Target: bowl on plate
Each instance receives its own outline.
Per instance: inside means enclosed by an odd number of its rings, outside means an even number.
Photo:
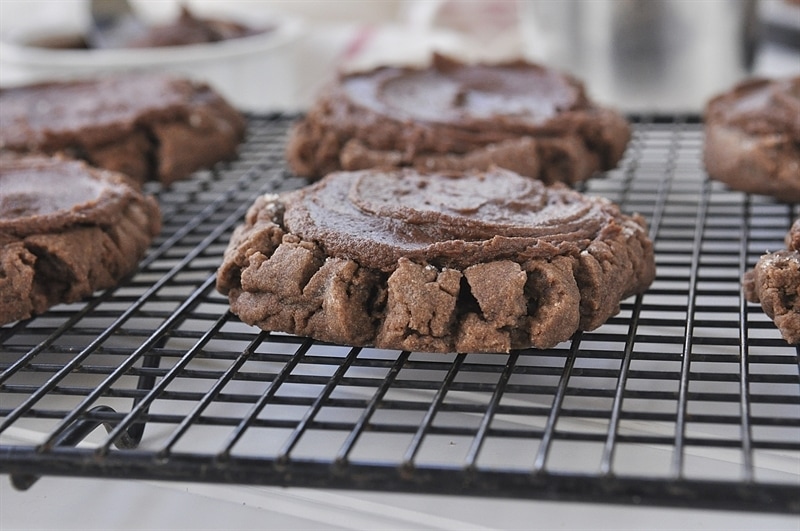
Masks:
[[[81,43],[89,28],[81,24],[69,25],[44,25],[19,31],[9,31],[0,41],[0,85],[10,86],[44,81],[82,78],[124,71],[147,70],[167,71],[209,83],[239,109],[250,112],[267,112],[277,110],[292,110],[295,106],[297,67],[296,55],[298,45],[304,33],[304,23],[296,18],[259,12],[248,16],[205,12],[202,16],[211,16],[265,29],[261,32],[237,38],[206,43],[140,48],[84,49],[64,43]],[[63,47],[54,46],[53,43],[62,43]]]

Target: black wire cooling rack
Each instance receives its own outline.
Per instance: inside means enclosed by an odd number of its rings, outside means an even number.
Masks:
[[[232,230],[257,195],[303,185],[284,169],[282,148],[291,117],[251,116],[248,139],[239,159],[157,192],[164,214],[164,230],[132,279],[83,303],[56,307],[38,318],[0,327],[0,469],[22,490],[44,475],[128,478],[396,491],[800,513],[800,360],[797,348],[788,346],[759,307],[743,301],[739,277],[764,251],[780,248],[799,207],[735,192],[707,180],[701,166],[702,126],[694,116],[633,116],[635,134],[620,168],[587,184],[586,193],[602,195],[647,218],[656,249],[657,279],[644,295],[623,302],[621,313],[599,328],[549,350],[524,350],[505,355],[454,354],[440,355],[346,347],[252,329],[227,312],[227,300],[214,290],[214,275]]]

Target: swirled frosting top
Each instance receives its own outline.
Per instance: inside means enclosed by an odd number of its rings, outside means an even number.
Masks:
[[[342,86],[349,99],[367,107],[378,113],[400,119],[409,119],[440,123],[472,122],[506,116],[523,122],[542,123],[561,112],[584,106],[588,103],[582,84],[570,77],[548,68],[520,61],[497,65],[465,64],[436,55],[432,67],[423,69],[399,68],[384,68],[361,74],[352,74],[342,78]]]
[[[21,235],[54,230],[70,225],[90,222],[101,223],[112,217],[119,205],[111,200],[130,194],[130,188],[113,179],[103,177],[106,173],[90,168],[80,161],[52,159],[41,157],[28,157],[4,161],[0,173],[0,231]]]
[[[365,266],[391,272],[400,257],[441,266],[461,268],[480,262],[507,259],[523,262],[533,258],[578,252],[595,239],[602,238],[627,225],[641,229],[639,225],[620,213],[619,208],[603,198],[591,198],[562,186],[547,187],[539,182],[499,168],[488,171],[459,174],[420,174],[412,170],[344,172],[331,174],[314,185],[284,196],[284,224],[289,231],[305,239],[316,242],[331,256],[353,259]]]
[[[751,134],[760,134],[783,133],[800,142],[800,76],[792,78],[782,79],[752,79],[739,84],[730,91],[716,97],[709,102],[707,113],[707,120],[718,120],[723,123],[739,128]]]

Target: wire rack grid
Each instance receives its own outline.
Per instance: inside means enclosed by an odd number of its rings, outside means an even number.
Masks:
[[[634,137],[619,168],[584,185],[583,192],[606,197],[646,217],[656,250],[657,277],[648,292],[623,302],[621,312],[604,325],[549,350],[523,350],[504,355],[457,353],[445,355],[346,347],[250,328],[228,312],[227,300],[214,290],[214,275],[232,231],[256,196],[304,185],[284,168],[283,145],[292,116],[250,116],[249,136],[238,159],[156,192],[164,215],[164,229],[135,274],[120,286],[81,303],[57,306],[43,316],[0,327],[0,470],[23,490],[45,475],[129,478],[435,493],[800,513],[800,359],[797,348],[787,345],[759,307],[743,300],[739,278],[765,251],[779,248],[799,207],[732,191],[707,179],[701,165],[702,126],[697,116],[634,116]]]

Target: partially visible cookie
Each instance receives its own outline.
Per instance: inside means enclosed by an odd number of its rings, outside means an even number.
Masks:
[[[800,202],[800,76],[786,79],[754,79],[743,82],[710,100],[705,111],[705,129],[704,164],[710,177],[727,184],[730,188],[746,192],[771,196],[786,202]]]
[[[765,313],[773,320],[786,341],[791,344],[800,344],[800,218],[794,222],[786,238],[787,249],[765,254],[759,260],[753,269],[745,273],[743,280],[744,292],[748,301],[760,304]]]
[[[292,170],[300,176],[317,179],[332,171],[410,167],[421,171],[482,170],[497,166],[549,183],[560,182],[573,183],[587,179],[597,172],[614,168],[623,154],[630,138],[630,126],[623,116],[589,100],[581,83],[572,77],[540,65],[521,61],[498,64],[466,64],[437,55],[428,68],[385,67],[366,72],[343,75],[323,92],[302,120],[292,129],[287,146],[287,159]]]
[[[188,176],[194,171],[234,157],[244,136],[246,122],[241,114],[208,85],[159,73],[137,73],[111,76],[90,80],[54,82],[0,89],[0,147],[4,151],[52,154],[62,152],[72,157],[85,160],[95,166],[123,173],[138,181],[157,180],[166,185]]]
[[[145,196],[123,175],[91,167],[83,162],[67,159],[29,156],[18,158],[3,157],[0,169],[0,325],[42,313],[53,305],[78,301],[101,289],[112,287],[134,270],[160,228],[160,211],[153,196]]]
[[[501,168],[482,172],[422,174],[407,170],[336,172],[301,190],[259,197],[233,234],[217,276],[217,290],[229,296],[232,311],[245,322],[271,331],[282,331],[348,345],[435,352],[467,351],[500,352],[529,347],[548,348],[570,338],[577,330],[593,330],[619,311],[621,299],[646,290],[655,276],[653,249],[641,216],[626,216],[609,200],[588,197],[559,184],[551,187]]]

